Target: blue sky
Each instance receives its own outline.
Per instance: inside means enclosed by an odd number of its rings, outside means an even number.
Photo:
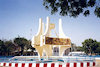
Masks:
[[[86,39],[90,38],[97,39],[95,40],[100,41],[100,18],[98,18],[92,13],[87,17],[82,16],[84,15],[80,15],[76,18],[74,18],[66,16],[63,17],[61,16],[57,13],[53,15],[50,14],[50,11],[47,11],[42,4],[43,3],[42,0],[0,0],[0,39],[5,39],[9,40],[14,38],[18,36],[24,37],[28,39],[31,39],[33,35],[34,36],[37,32],[38,28],[38,24],[39,18],[42,18],[44,23],[46,23],[46,17],[49,16],[51,20],[50,20],[51,22],[56,24],[56,29],[58,32],[58,19],[61,18],[63,22],[63,30],[66,35],[66,36],[70,37],[72,42],[79,46],[83,44],[80,44]],[[33,29],[32,30],[32,31],[29,30]],[[51,33],[54,34],[54,33],[55,32]]]

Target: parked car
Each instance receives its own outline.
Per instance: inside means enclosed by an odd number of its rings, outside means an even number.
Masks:
[[[86,53],[84,52],[71,52],[67,55],[70,56],[86,56]]]

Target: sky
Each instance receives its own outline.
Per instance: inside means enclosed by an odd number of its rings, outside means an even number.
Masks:
[[[32,37],[36,34],[38,30],[39,18],[42,18],[44,23],[46,23],[46,17],[49,16],[50,18],[50,22],[55,24],[56,26],[56,30],[58,34],[58,21],[60,17],[62,19],[63,29],[64,33],[70,38],[72,39],[70,40],[78,46],[81,46],[83,41],[86,39],[92,38],[93,39],[97,39],[95,40],[100,41],[100,18],[98,18],[92,13],[87,17],[82,16],[84,15],[80,15],[76,18],[71,17],[67,16],[60,16],[59,13],[57,13],[53,15],[50,14],[50,11],[46,10],[43,5],[43,0],[0,0],[0,39],[4,40],[4,39],[8,40],[12,40],[16,37],[21,36],[19,37],[24,37],[28,39],[32,39]],[[52,31],[52,36],[55,36],[55,34],[53,30]],[[91,11],[93,10],[92,8]]]

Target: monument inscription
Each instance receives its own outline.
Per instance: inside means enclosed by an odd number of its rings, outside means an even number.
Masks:
[[[66,38],[55,38],[49,37],[45,37],[45,44],[52,45],[69,45],[70,43],[70,39]]]

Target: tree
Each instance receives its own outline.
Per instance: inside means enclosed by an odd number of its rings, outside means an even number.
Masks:
[[[31,49],[32,51],[33,53],[35,49],[36,48],[32,47],[31,42],[29,39],[29,44],[25,46],[26,50]]]
[[[23,55],[24,47],[29,44],[29,41],[27,39],[19,37],[18,37],[14,39],[14,43],[20,46],[21,48],[21,55]]]
[[[35,48],[31,46],[30,45],[30,49],[32,50],[33,53],[35,49]]]
[[[91,39],[87,39],[83,42],[82,42],[84,50],[88,55],[90,52],[91,55],[96,52],[96,47],[97,49],[98,45],[97,41],[90,38]]]
[[[100,55],[100,42],[96,42],[98,43],[98,47],[96,48],[95,53],[96,53]]]
[[[67,16],[67,15],[71,17],[76,17],[81,14],[85,15],[83,16],[88,16],[90,13],[90,9],[88,8],[95,8],[94,13],[96,16],[100,18],[100,0],[43,0],[43,5],[44,5],[46,9],[51,10],[51,14],[56,14],[54,13],[59,12],[59,14],[63,16]]]
[[[0,41],[0,54],[1,56],[3,52],[5,52],[4,48],[5,50],[5,47],[4,43],[1,39]]]
[[[7,41],[5,41],[4,44],[6,49],[4,50],[7,52],[5,52],[7,56],[11,55],[11,53],[14,53],[15,49],[15,45],[13,44],[11,40]]]
[[[1,50],[3,45],[4,45],[3,41],[1,39],[0,41],[0,54],[2,51]]]
[[[77,51],[84,51],[83,47],[79,46],[77,46]]]

